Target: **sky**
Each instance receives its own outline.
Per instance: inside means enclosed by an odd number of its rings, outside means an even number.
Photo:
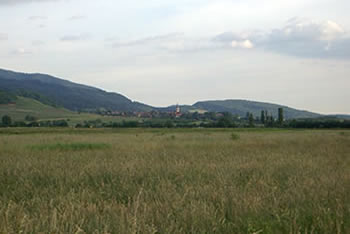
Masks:
[[[205,100],[242,99],[284,104],[295,108],[330,114],[339,113],[350,114],[350,16],[348,12],[350,1],[344,0],[162,0],[0,0],[0,68],[29,73],[43,73],[122,94],[133,100],[156,106],[167,106],[177,104],[190,104]]]

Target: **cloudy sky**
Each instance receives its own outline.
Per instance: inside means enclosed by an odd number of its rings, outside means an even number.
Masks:
[[[18,71],[45,73],[108,90],[120,93],[134,100],[157,106],[165,106],[175,104],[192,104],[199,100],[222,99],[245,99],[272,102],[323,113],[350,113],[350,27],[350,0],[156,0],[0,0],[0,68]]]

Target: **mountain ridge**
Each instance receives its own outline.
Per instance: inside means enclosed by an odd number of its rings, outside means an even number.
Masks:
[[[135,102],[118,93],[111,92],[107,92],[101,89],[76,83],[70,81],[44,74],[36,73],[27,74],[0,69],[0,89],[12,92],[19,92],[22,90],[27,90],[41,94],[56,102],[56,104],[75,111],[103,108],[125,111],[145,111],[153,109],[149,106],[138,102]]]
[[[167,112],[175,110],[175,106],[161,107],[155,107],[132,100],[121,94],[114,92],[108,92],[102,89],[91,86],[76,83],[69,80],[58,78],[50,75],[39,73],[24,73],[0,69],[0,90],[14,93],[21,96],[38,98],[39,101],[43,100],[47,102],[72,111],[88,111],[101,109],[106,109],[114,111],[127,112],[145,112],[154,111]],[[226,99],[224,100],[209,100],[196,102],[192,105],[182,105],[181,107],[184,112],[190,111],[191,112],[199,111],[204,112],[227,112],[244,117],[247,112],[252,113],[255,117],[259,117],[262,109],[277,118],[277,108],[284,108],[285,115],[286,119],[299,118],[315,118],[325,116],[320,114],[304,110],[300,110],[283,105],[265,102],[252,101],[243,99]]]
[[[202,101],[196,102],[193,106],[200,109],[205,109],[209,111],[218,112],[229,112],[241,116],[245,116],[247,112],[251,113],[255,116],[260,116],[261,111],[266,111],[273,116],[277,118],[277,112],[278,108],[283,108],[284,112],[285,118],[289,119],[296,118],[315,118],[323,115],[316,113],[304,110],[300,110],[284,105],[276,104],[267,102],[263,102],[253,101],[242,99],[226,99],[224,100],[214,100]]]

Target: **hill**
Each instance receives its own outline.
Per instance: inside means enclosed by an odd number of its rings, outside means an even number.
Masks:
[[[58,108],[62,107],[71,111],[86,111],[95,110],[103,108],[113,111],[126,112],[148,112],[154,110],[162,112],[171,112],[175,110],[175,106],[171,106],[164,108],[158,108],[136,102],[134,102],[121,94],[109,92],[93,87],[75,83],[48,75],[42,74],[29,74],[10,71],[0,69],[0,104],[13,101],[18,96],[33,99],[52,108]],[[284,115],[286,119],[303,118],[314,118],[321,117],[322,115],[303,110],[299,110],[285,106],[276,104],[252,101],[244,100],[218,100],[214,101],[204,101],[198,102],[192,105],[181,106],[182,112],[227,112],[244,117],[248,111],[256,117],[260,116],[262,110],[266,110],[275,117],[277,117],[277,111],[281,106],[284,110]],[[54,109],[51,110],[54,114]]]
[[[18,121],[23,121],[27,115],[34,116],[39,119],[67,118],[79,115],[78,114],[63,108],[53,107],[42,103],[36,100],[30,98],[20,97],[16,97],[16,100],[10,103],[4,104],[0,104],[0,116],[6,115],[10,115],[13,120]]]
[[[302,110],[299,110],[285,106],[281,105],[261,102],[242,100],[224,100],[222,101],[204,101],[195,103],[192,107],[195,109],[199,109],[204,110],[211,112],[229,112],[235,115],[241,116],[245,116],[247,112],[252,113],[255,117],[260,116],[262,110],[266,110],[275,117],[277,118],[277,112],[278,108],[284,108],[284,115],[286,119],[301,118],[313,118],[320,117],[320,114],[310,112]]]
[[[341,119],[349,120],[350,119],[350,115],[343,114],[339,114],[337,115],[327,115],[326,117],[334,118]]]
[[[73,111],[84,110],[93,110],[103,108],[118,111],[148,111],[152,110],[152,107],[136,102],[134,102],[124,96],[117,93],[112,93],[96,88],[84,85],[78,84],[51,76],[43,74],[27,74],[4,70],[0,69],[0,90],[9,91],[18,95],[33,98],[38,100],[41,102],[54,106],[60,106]]]

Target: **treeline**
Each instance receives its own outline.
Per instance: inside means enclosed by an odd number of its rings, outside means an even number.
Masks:
[[[328,119],[312,119],[308,120],[292,120],[285,124],[289,127],[292,128],[303,128],[322,129],[341,128],[350,128],[350,120],[346,120]]]
[[[6,115],[1,118],[0,127],[69,127],[68,121],[64,120],[43,121],[37,121],[37,118],[32,116],[28,115],[25,117],[25,121],[12,121],[12,119],[10,116]]]
[[[133,120],[129,121],[124,120],[120,122],[113,122],[105,123],[100,120],[88,121],[84,121],[83,123],[79,123],[74,126],[77,128],[176,128],[192,128],[199,127],[199,125],[193,122],[187,121],[183,122],[185,121],[164,120],[158,120],[154,119],[156,120],[137,121]]]
[[[75,126],[77,128],[296,128],[315,129],[346,128],[350,128],[350,120],[343,120],[333,119],[329,120],[317,119],[313,119],[295,120],[279,122],[279,121],[270,118],[264,125],[260,120],[254,119],[252,123],[251,120],[243,119],[240,121],[236,121],[226,117],[223,117],[215,121],[200,122],[186,121],[177,120],[171,119],[164,121],[157,120],[135,121],[130,121],[114,122],[104,123],[100,120],[88,121],[83,122],[85,123],[80,123]]]
[[[334,118],[299,119],[289,120],[284,120],[283,115],[283,109],[278,109],[278,118],[274,119],[271,114],[268,113],[262,110],[260,118],[252,115],[251,113],[247,113],[245,118],[240,118],[229,113],[209,114],[206,115],[211,118],[203,118],[204,115],[194,115],[196,118],[189,118],[190,115],[183,116],[182,118],[152,118],[136,120],[124,120],[120,122],[104,122],[100,119],[79,123],[70,127],[81,128],[292,128],[319,129],[342,128],[350,128],[350,120],[346,120]],[[17,121],[13,122],[11,117],[7,115],[4,115],[1,120],[0,127],[69,127],[69,120],[39,121],[36,117],[28,115],[25,117],[24,121]]]

